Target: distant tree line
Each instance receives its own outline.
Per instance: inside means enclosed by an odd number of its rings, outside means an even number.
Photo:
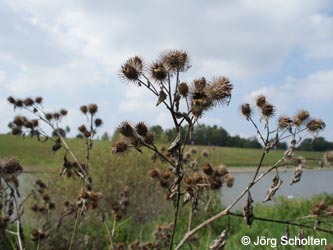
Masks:
[[[232,136],[223,128],[215,125],[213,126],[209,126],[202,124],[195,126],[193,131],[191,140],[187,138],[186,144],[191,144],[197,145],[216,146],[236,147],[245,148],[261,148],[262,146],[255,137],[243,138],[238,135]],[[175,139],[176,135],[176,129],[169,129],[163,130],[162,126],[156,125],[150,128],[155,134],[158,140],[162,143],[170,143]],[[180,134],[183,136],[182,140],[186,140],[185,136],[186,127],[181,129],[185,130]]]
[[[187,139],[187,144],[211,146],[240,147],[238,148],[261,148],[262,146],[258,141],[256,137],[243,138],[238,135],[232,136],[223,128],[216,125],[211,126],[203,124],[200,124],[195,127],[192,133],[192,140]],[[333,142],[326,141],[324,137],[318,137],[314,139],[304,139],[301,144],[297,148],[297,150],[308,151],[322,151],[333,150]],[[156,138],[159,143],[171,143],[176,137],[176,129],[164,129],[159,125],[150,126],[150,130],[155,134]],[[287,142],[279,142],[274,148],[283,150],[287,149]],[[105,132],[100,138],[102,140],[108,140],[116,137],[116,133],[112,136]],[[183,137],[182,140],[185,140],[185,135],[186,127],[184,127],[182,133],[181,133]],[[61,128],[61,134],[69,132],[69,128],[66,128],[66,131]]]
[[[333,142],[326,141],[325,138],[321,137],[318,137],[313,140],[314,139],[304,139],[298,148],[299,150],[308,151],[324,151],[333,150]]]

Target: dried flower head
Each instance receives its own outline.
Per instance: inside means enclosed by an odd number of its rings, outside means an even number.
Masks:
[[[202,152],[202,156],[206,158],[210,157],[209,156],[209,152],[205,150],[203,151]]]
[[[203,165],[203,172],[207,175],[212,175],[214,171],[213,170],[212,166],[208,163],[207,163]]]
[[[133,127],[126,121],[125,121],[120,124],[120,125],[117,129],[118,132],[124,136],[127,137],[131,138],[132,137],[136,137],[135,135],[135,131]]]
[[[15,116],[14,120],[13,121],[14,124],[19,127],[23,126],[24,124],[27,120],[27,118],[23,116]]]
[[[94,122],[96,127],[97,127],[101,126],[103,122],[102,119],[98,118],[97,119],[96,118]]]
[[[140,122],[136,124],[135,129],[138,135],[142,136],[146,136],[148,132],[148,128],[146,124],[144,122]]]
[[[78,127],[78,129],[81,133],[85,133],[86,130],[87,132],[87,129],[85,125],[82,125]]]
[[[59,120],[61,116],[60,113],[56,112],[52,114],[54,120]]]
[[[136,82],[139,78],[142,73],[143,67],[143,62],[141,58],[137,56],[130,58],[121,66],[121,71],[123,78],[129,81],[133,81]]]
[[[294,118],[294,124],[297,126],[299,126],[303,124],[303,121],[304,123],[307,119],[308,121],[309,116],[309,112],[304,110],[302,111],[300,111]]]
[[[20,107],[24,106],[23,105],[23,101],[20,99],[16,99],[15,102],[15,106]]]
[[[167,72],[168,73],[162,62],[155,62],[150,66],[150,70],[151,76],[155,81],[161,82],[165,80],[167,76]]]
[[[229,174],[228,173],[225,177],[225,180],[227,187],[231,188],[233,186],[234,182],[234,177]]]
[[[62,116],[66,116],[68,112],[66,109],[62,109],[61,108],[60,113]]]
[[[189,57],[187,53],[187,52],[179,50],[172,50],[166,52],[161,55],[161,60],[163,64],[167,70],[173,72],[171,71],[177,72],[175,71],[181,72],[185,72],[190,67],[189,62]]]
[[[183,82],[179,84],[178,87],[178,91],[181,96],[186,97],[187,97],[189,91],[189,87],[188,87],[187,83]]]
[[[39,104],[41,104],[43,100],[43,98],[39,96],[35,98],[35,102]]]
[[[203,91],[207,84],[206,79],[203,77],[196,79],[193,81],[194,89],[197,91]]]
[[[29,97],[23,100],[23,104],[26,106],[32,106],[34,104],[34,100],[31,98]]]
[[[46,113],[45,116],[45,118],[49,121],[53,119],[53,114],[51,113]]]
[[[261,109],[263,117],[267,118],[267,119],[273,116],[274,116],[275,112],[275,107],[271,104],[267,103],[263,105],[262,104]]]
[[[244,103],[246,104],[242,104],[241,109],[242,114],[248,119],[251,115],[252,113],[252,111],[249,103]]]
[[[155,134],[152,132],[148,132],[144,138],[144,142],[150,145],[152,145],[154,142],[155,138]]]
[[[228,104],[230,100],[233,87],[228,78],[224,77],[220,77],[213,79],[212,83],[208,88],[208,92],[211,99],[218,104]]]
[[[16,102],[15,98],[14,98],[11,96],[10,95],[7,99],[8,102],[12,104],[15,104]]]
[[[290,128],[291,124],[292,126],[293,121],[287,116],[281,116],[280,118],[279,116],[278,123],[278,127],[281,129]]]
[[[88,110],[91,115],[95,114],[98,110],[98,106],[95,104],[89,104],[88,106]]]
[[[80,108],[81,112],[84,114],[86,114],[88,110],[88,107],[86,105],[82,105]]]
[[[21,135],[23,131],[22,131],[21,127],[12,127],[11,131],[12,135]]]
[[[264,105],[266,104],[266,97],[262,95],[259,95],[256,100],[256,105],[260,108]]]
[[[122,141],[120,141],[116,142],[114,145],[113,143],[112,149],[112,153],[120,153],[124,152],[128,150],[128,146],[127,143],[126,143]]]
[[[307,129],[311,132],[317,132],[319,130],[323,130],[325,127],[325,123],[320,119],[311,119],[313,120],[309,121],[307,125],[306,124]]]
[[[158,169],[157,168],[153,168],[148,171],[148,176],[152,177],[150,178],[155,178],[159,177],[160,174]]]

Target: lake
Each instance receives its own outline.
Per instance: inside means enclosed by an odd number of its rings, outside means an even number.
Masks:
[[[308,198],[321,193],[333,194],[333,187],[332,183],[333,179],[333,169],[304,169],[302,174],[301,181],[291,186],[290,184],[294,174],[294,171],[288,170],[286,173],[280,170],[279,175],[283,183],[279,190],[276,192],[275,197],[282,196],[287,197],[291,199]],[[224,185],[221,192],[222,194],[222,205],[227,206],[248,186],[248,183],[253,179],[254,172],[238,173],[239,172],[233,173],[231,170],[231,174],[235,177],[233,188],[229,188]],[[268,174],[256,184],[252,187],[251,192],[252,197],[255,202],[262,202],[266,195],[268,189],[272,184],[272,180],[275,175],[275,171]],[[245,202],[245,196],[234,208],[238,209],[243,207]],[[266,202],[266,204],[274,204],[274,198],[273,201]]]

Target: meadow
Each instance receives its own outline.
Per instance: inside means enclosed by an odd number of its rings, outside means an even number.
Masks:
[[[130,204],[125,216],[119,221],[114,238],[114,242],[122,242],[128,245],[138,239],[142,242],[148,242],[153,238],[152,232],[156,231],[156,226],[167,227],[161,223],[172,221],[172,213],[173,207],[170,201],[163,200],[163,190],[156,187],[156,185],[147,174],[152,167],[164,168],[160,161],[152,162],[151,157],[152,153],[145,149],[143,153],[131,151],[121,155],[110,154],[112,142],[95,140],[91,154],[90,172],[94,179],[95,189],[101,191],[103,195],[102,207],[110,212],[110,219],[112,203],[117,200],[126,185],[129,189],[129,196]],[[30,189],[39,178],[49,186],[49,192],[57,207],[55,211],[47,216],[56,221],[62,215],[64,201],[75,199],[80,188],[80,181],[65,180],[57,174],[63,161],[63,154],[60,152],[52,153],[52,141],[41,143],[34,138],[9,135],[0,135],[0,158],[9,157],[16,157],[24,167],[21,183],[22,194],[27,195]],[[240,246],[240,237],[247,235],[254,239],[258,235],[263,235],[280,238],[286,229],[286,225],[267,222],[256,221],[250,229],[242,219],[236,216],[228,216],[218,220],[206,227],[193,237],[190,245],[184,245],[183,249],[207,249],[210,242],[220,234],[222,229],[228,228],[230,235],[228,242],[228,246],[237,246],[237,249],[258,249],[253,246],[244,247]],[[236,169],[239,171],[257,166],[262,150],[258,149],[242,149],[238,148],[190,146],[184,151],[196,150],[196,158],[199,164],[208,160],[213,165],[225,164],[231,172]],[[332,204],[333,196],[323,195],[310,200],[289,200],[280,198],[271,205],[259,205],[255,206],[254,212],[262,217],[286,220],[291,219],[297,222],[297,218],[310,215],[313,204],[322,200]],[[96,221],[96,212],[92,212],[79,219],[74,249],[97,249],[107,249],[108,242],[99,218]],[[72,226],[75,220],[72,215],[64,219],[61,229],[49,237],[48,247],[41,245],[44,249],[67,249],[71,234]],[[222,209],[218,191],[213,191],[213,201],[208,209],[205,204],[200,204],[197,215],[194,219],[193,225],[208,218]],[[28,235],[32,228],[42,225],[43,218],[36,219],[33,211],[26,209],[24,220],[29,222],[23,231]],[[66,140],[78,157],[85,157],[85,140],[76,138]],[[179,216],[180,220],[175,238],[178,242],[186,230],[188,209],[184,209]],[[317,160],[307,162],[309,167],[315,167],[323,152],[305,152],[297,151],[295,155]],[[265,159],[263,166],[270,166],[283,156],[283,151],[271,150]],[[315,233],[319,237],[326,237],[332,243],[332,236],[324,233]],[[298,235],[298,227],[290,227],[290,235]],[[28,208],[33,206],[35,199],[27,200]],[[208,152],[208,159],[202,155],[203,151]],[[313,229],[306,229],[305,234],[311,233]],[[260,249],[272,249],[268,245]],[[282,247],[278,249],[293,249],[295,248]],[[318,248],[306,247],[302,249],[316,249]],[[49,246],[57,242],[55,248]],[[241,214],[241,210],[235,212]],[[108,223],[112,223],[111,218]],[[33,249],[34,245],[29,246]]]

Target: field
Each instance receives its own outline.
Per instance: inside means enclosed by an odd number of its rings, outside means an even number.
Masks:
[[[151,162],[151,153],[140,153],[134,150],[123,155],[115,155],[111,153],[111,142],[105,141],[94,141],[91,157],[90,169],[94,182],[94,188],[103,193],[103,202],[100,206],[109,211],[112,205],[119,197],[124,187],[128,185],[130,204],[126,215],[117,225],[117,230],[113,240],[117,242],[123,242],[127,244],[139,238],[142,243],[151,240],[153,231],[159,223],[172,222],[172,202],[163,199],[164,193],[146,174],[153,166],[163,167],[159,161]],[[16,137],[9,135],[0,135],[0,158],[16,156],[24,167],[25,174],[22,179],[23,194],[27,195],[37,179],[41,179],[46,182],[49,187],[49,192],[57,207],[56,211],[48,216],[56,221],[62,213],[64,200],[76,200],[80,186],[80,181],[63,180],[58,174],[63,161],[63,152],[53,153],[51,149],[53,142],[49,141],[42,143],[36,141],[36,139]],[[255,222],[251,229],[246,226],[244,219],[236,217],[227,217],[217,221],[200,231],[197,243],[193,242],[194,249],[207,249],[207,244],[220,234],[223,229],[228,228],[230,232],[229,245],[242,249],[239,243],[241,236],[248,235],[253,239],[260,234],[279,238],[285,229],[285,225]],[[213,165],[225,164],[229,170],[246,170],[250,167],[255,167],[261,154],[261,150],[232,148],[217,148],[196,146],[190,147],[184,151],[195,148],[198,163],[209,161]],[[260,205],[255,207],[255,213],[263,217],[285,220],[309,215],[312,204],[324,200],[331,203],[333,198],[329,196],[320,196],[310,200],[292,201],[285,199],[279,199],[275,206]],[[79,229],[75,237],[79,239],[89,235],[85,242],[77,241],[77,250],[83,243],[86,249],[94,248],[99,243],[99,249],[107,249],[107,239],[104,233],[104,228],[94,214],[89,214],[78,221]],[[74,216],[70,216],[64,221],[60,231],[54,237],[50,237],[50,242],[57,242],[58,249],[67,249],[70,239]],[[222,209],[218,197],[220,192],[213,192],[214,200],[207,214],[204,210],[205,204],[201,204],[198,212],[192,223],[195,224],[216,213]],[[79,157],[85,157],[85,142],[81,139],[68,139],[68,143]],[[30,226],[24,229],[28,236],[31,229],[42,224],[41,219],[35,220],[33,211],[26,210],[25,218]],[[186,229],[188,219],[185,215],[189,209],[181,211],[179,227],[176,232],[175,240],[179,241],[181,236]],[[318,160],[309,161],[309,166],[315,166],[322,156],[322,152],[297,152],[297,155]],[[283,155],[283,151],[272,150],[264,161],[264,166],[270,166]],[[291,227],[290,234],[297,235],[299,227]],[[209,155],[208,160],[202,156],[202,151],[207,151]],[[332,237],[319,232],[318,237]],[[31,200],[27,202],[31,206],[35,201]],[[193,249],[185,245],[183,249]],[[271,246],[266,247],[261,249],[271,249]],[[311,229],[304,232],[311,233]],[[110,218],[108,223],[113,223]],[[247,247],[246,249],[257,249]],[[328,238],[331,244],[332,239]]]
[[[61,162],[61,155],[52,153],[51,148],[53,144],[49,141],[42,143],[38,142],[36,139],[17,137],[10,135],[0,135],[0,157],[11,156],[16,156],[22,164],[26,166],[26,170],[38,170],[41,166],[43,169],[56,170]],[[196,148],[198,152],[199,157],[201,157],[201,152],[205,150],[209,153],[209,160],[213,165],[223,164],[229,167],[254,167],[258,164],[262,151],[261,149],[246,149],[240,148],[218,147],[190,146],[189,149]],[[112,143],[107,141],[95,141],[91,159],[98,157],[110,157],[107,155],[111,154],[111,147]],[[308,160],[308,166],[317,166],[319,160],[323,154],[322,152],[296,151],[295,155],[315,160]],[[284,151],[278,150],[271,150],[264,160],[263,166],[270,166],[282,157]],[[138,157],[142,160],[149,161],[150,155],[149,153],[140,155],[136,150],[127,154],[125,158],[131,166],[136,161]],[[70,147],[75,148],[76,152],[79,155],[84,156],[85,144],[82,139],[68,139]],[[114,158],[121,158],[121,156],[114,156]]]

